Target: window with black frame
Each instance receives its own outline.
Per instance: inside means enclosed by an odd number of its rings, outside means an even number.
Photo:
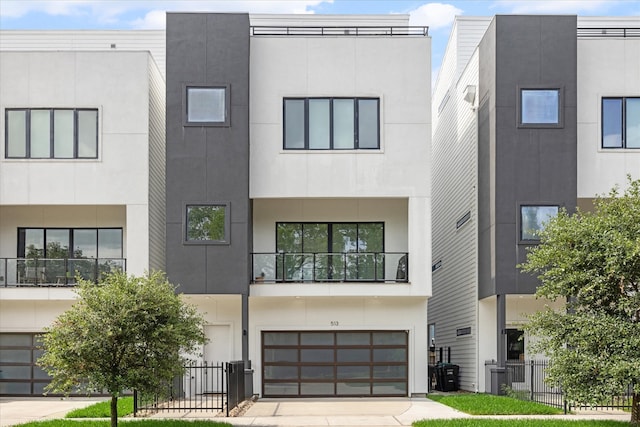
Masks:
[[[602,148],[629,148],[636,149],[640,148],[640,97],[602,97],[601,125],[602,133]]]
[[[5,158],[52,159],[94,159],[98,157],[98,109],[91,109],[14,108],[5,110]]]
[[[378,281],[384,280],[385,255],[384,250],[384,223],[380,222],[370,223],[276,223],[276,249],[278,253],[276,279],[288,281]]]
[[[285,98],[283,102],[283,116],[284,120],[283,141],[284,150],[353,150],[380,149],[380,134],[379,127],[380,115],[378,98],[357,98],[320,97],[318,98]]]
[[[74,279],[78,276],[86,280],[98,280],[102,274],[108,273],[116,270],[120,271],[124,270],[123,247],[123,228],[18,228],[18,257],[17,274],[26,282],[34,282],[64,284],[73,283]]]

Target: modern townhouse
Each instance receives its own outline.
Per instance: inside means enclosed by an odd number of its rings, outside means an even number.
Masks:
[[[538,243],[538,230],[560,209],[591,209],[594,197],[607,193],[614,185],[625,186],[627,173],[637,179],[640,172],[640,20],[636,18],[590,18],[571,16],[496,16],[488,17],[458,17],[454,23],[443,63],[433,94],[433,296],[429,302],[429,332],[437,347],[451,348],[451,362],[460,365],[460,386],[466,390],[499,392],[504,379],[503,368],[507,360],[529,360],[540,356],[529,351],[530,337],[521,331],[527,314],[543,308],[548,302],[534,298],[537,278],[520,273],[516,265],[525,261],[527,248]],[[523,376],[512,372],[512,382],[527,381]]]
[[[250,359],[254,370],[253,391],[262,396],[403,396],[427,392],[427,301],[432,289],[429,269],[431,189],[430,180],[430,41],[425,28],[408,28],[408,16],[337,16],[168,13],[167,18],[167,228],[166,253],[168,277],[207,315],[209,344],[204,349],[204,360]]]
[[[0,37],[0,395],[40,395],[50,379],[35,363],[40,353],[35,336],[57,316],[71,306],[75,295],[72,291],[77,273],[87,280],[98,280],[101,274],[116,269],[139,275],[150,269],[164,269],[164,232],[165,84],[162,70],[149,52],[150,46],[160,46],[157,52],[164,52],[164,32],[74,32],[2,31]]]
[[[172,13],[167,16],[166,51],[163,32],[139,32],[136,39],[119,32],[48,32],[44,38],[30,32],[4,32],[0,35],[2,94],[0,181],[0,230],[2,266],[0,297],[1,394],[40,394],[48,379],[33,363],[38,355],[33,337],[72,302],[73,275],[83,267],[93,279],[109,265],[138,275],[149,269],[164,268],[179,290],[206,315],[208,343],[198,357],[206,361],[251,360],[254,392],[262,396],[404,396],[427,391],[427,301],[432,292],[427,260],[431,260],[431,164],[430,39],[425,28],[409,28],[407,16],[327,16]]]

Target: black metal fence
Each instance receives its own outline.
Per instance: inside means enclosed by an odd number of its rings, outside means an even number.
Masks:
[[[524,400],[529,400],[564,409],[565,413],[573,409],[591,408],[600,409],[617,409],[630,410],[632,403],[632,385],[628,386],[625,393],[618,395],[612,395],[611,398],[596,405],[578,404],[568,402],[561,387],[548,385],[545,381],[547,368],[551,362],[544,360],[532,360],[526,361],[510,360],[505,362],[504,371],[499,370],[500,374],[505,376],[500,383],[504,384],[505,388],[496,392]],[[493,380],[492,375],[495,375],[498,367],[495,360],[485,362],[485,383],[491,387]],[[495,394],[496,390],[485,390]]]
[[[183,376],[174,379],[172,383],[167,385],[167,389],[152,395],[145,395],[134,390],[134,417],[159,412],[194,411],[226,412],[227,417],[230,411],[246,399],[245,392],[245,370],[243,361],[234,361],[234,362],[210,364],[206,362],[192,362],[185,366],[185,372]]]

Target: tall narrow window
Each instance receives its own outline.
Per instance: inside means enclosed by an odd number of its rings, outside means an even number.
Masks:
[[[6,109],[5,158],[27,158],[40,159],[55,158],[59,159],[80,158],[93,159],[97,158],[98,148],[98,109],[39,109]]]
[[[640,148],[640,97],[607,97],[602,99],[602,109],[601,113],[602,121],[602,148]]]
[[[306,149],[310,150],[343,149],[378,149],[380,145],[379,138],[379,99],[375,98],[285,98],[283,102],[283,111],[284,125],[283,132],[285,149]]]

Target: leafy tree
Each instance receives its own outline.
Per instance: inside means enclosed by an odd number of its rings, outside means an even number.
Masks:
[[[541,243],[529,251],[526,264],[519,266],[523,271],[538,274],[542,284],[537,291],[536,296],[566,302],[564,309],[558,312],[548,308],[531,316],[527,329],[540,339],[533,349],[547,353],[552,363],[547,372],[550,381],[561,386],[569,399],[575,402],[595,404],[614,395],[621,395],[629,384],[633,386],[631,425],[640,426],[640,180],[633,181],[629,176],[627,190],[621,195],[616,187],[605,197],[597,197],[593,211],[578,211],[572,215],[562,211],[548,222],[540,233]]]
[[[105,276],[99,285],[79,279],[77,291],[79,298],[72,308],[60,315],[50,327],[46,328],[42,338],[44,352],[38,363],[54,378],[46,390],[67,393],[74,389],[88,392],[105,389],[111,396],[111,427],[117,427],[117,400],[124,390],[136,389],[144,393],[155,393],[175,377],[183,374],[185,359],[182,355],[195,350],[197,346],[205,342],[203,318],[194,307],[184,303],[163,274],[158,272],[141,277],[128,276],[120,271]]]

